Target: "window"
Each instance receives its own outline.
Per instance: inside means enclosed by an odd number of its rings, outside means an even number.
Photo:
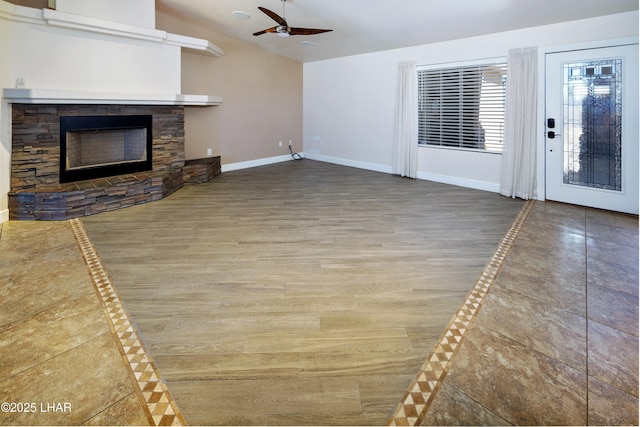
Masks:
[[[446,147],[451,147],[498,152],[502,152],[505,104],[507,63],[493,63],[480,65],[437,69],[418,68],[419,124],[419,144]]]

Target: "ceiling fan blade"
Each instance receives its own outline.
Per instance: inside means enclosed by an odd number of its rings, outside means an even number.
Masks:
[[[277,27],[272,27],[252,34],[255,36],[258,36],[267,33],[273,33],[277,32]]]
[[[287,23],[285,19],[281,17],[277,14],[263,7],[258,7],[260,10],[270,17],[281,26],[287,26]]]
[[[328,29],[321,29],[301,28],[291,27],[289,30],[289,34],[292,35],[311,35],[323,33],[332,31],[334,30]]]

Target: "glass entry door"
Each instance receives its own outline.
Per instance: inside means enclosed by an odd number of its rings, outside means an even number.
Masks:
[[[638,45],[556,53],[546,55],[546,199],[605,209],[638,214],[638,116]]]

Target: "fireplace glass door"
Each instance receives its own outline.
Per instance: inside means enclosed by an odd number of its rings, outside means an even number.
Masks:
[[[60,182],[69,182],[132,173],[151,169],[151,142],[151,116],[74,116],[72,117],[61,117],[61,164]]]

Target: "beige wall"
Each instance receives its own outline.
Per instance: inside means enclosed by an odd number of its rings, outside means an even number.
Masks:
[[[161,30],[193,37],[207,39],[224,50],[224,56],[218,58],[192,53],[182,52],[182,93],[221,96],[224,100],[223,105],[212,107],[187,107],[185,113],[186,159],[205,158],[210,147],[214,155],[220,155],[222,165],[279,156],[288,154],[288,141],[292,139],[294,151],[302,151],[303,64],[215,32],[196,23],[179,18],[161,9],[156,13],[156,27]],[[277,146],[279,139],[283,141],[282,147]]]

